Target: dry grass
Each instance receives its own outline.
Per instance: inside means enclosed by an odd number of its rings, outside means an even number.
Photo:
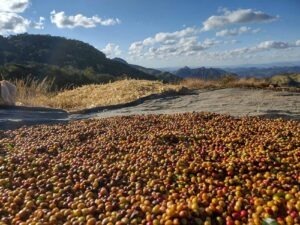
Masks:
[[[41,82],[32,79],[15,81],[18,90],[17,99],[18,105],[51,107],[64,109],[68,111],[74,111],[101,106],[105,106],[123,103],[127,103],[152,94],[171,93],[182,93],[189,89],[212,89],[236,87],[245,88],[266,88],[270,86],[270,82],[266,79],[250,78],[242,78],[238,79],[233,77],[227,77],[217,80],[186,79],[177,84],[167,84],[157,81],[127,79],[121,80],[106,84],[90,85],[83,86],[72,90],[67,90],[59,92],[50,92],[53,82],[53,81],[45,79]]]
[[[179,92],[185,90],[181,85],[164,84],[158,81],[138,80],[130,79],[126,79],[111,83],[94,85],[87,85],[71,90],[67,90],[57,93],[51,93],[46,81],[39,83],[33,80],[27,81],[16,81],[15,83],[17,87],[18,93],[17,101],[23,105],[34,106],[40,106],[56,108],[61,108],[70,111],[74,111],[82,109],[111,105],[130,102],[135,100],[152,94],[156,94],[172,92]]]
[[[54,80],[50,80],[46,78],[42,81],[38,81],[32,78],[29,78],[25,80],[17,80],[13,81],[17,88],[17,105],[36,106],[42,106],[46,104],[44,103],[56,93],[50,91],[53,84]]]
[[[182,80],[180,83],[182,86],[193,89],[200,89],[215,88],[219,88],[220,86],[218,82],[210,80],[206,80],[194,78],[189,78]]]
[[[180,84],[181,85],[188,88],[193,89],[201,89],[222,88],[234,88],[232,87],[239,88],[246,88],[244,87],[251,88],[265,88],[269,86],[269,84],[265,79],[251,78],[240,78],[228,77],[224,77],[224,78],[216,80],[206,80],[195,78],[188,78],[183,80]]]
[[[170,92],[180,92],[182,89],[182,87],[178,85],[164,84],[162,82],[156,81],[140,80],[126,79],[107,84],[93,85],[88,85],[77,88],[73,90],[68,90],[60,93],[53,97],[48,104],[48,106],[58,108],[62,108],[68,110],[76,110],[117,104],[130,102],[143,97],[153,94],[165,93]]]
[[[266,79],[254,78],[241,78],[231,82],[233,83],[229,82],[227,85],[229,86],[236,87],[241,87],[264,88],[268,87],[270,84]]]

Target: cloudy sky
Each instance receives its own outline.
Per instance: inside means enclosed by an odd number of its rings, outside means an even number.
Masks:
[[[31,34],[47,34],[81,40],[94,46],[105,53],[109,58],[118,57],[124,58],[129,62],[151,67],[208,66],[217,66],[268,63],[272,62],[295,61],[300,60],[300,0],[294,0],[194,0],[66,0],[0,0],[0,34],[5,36],[27,32]]]

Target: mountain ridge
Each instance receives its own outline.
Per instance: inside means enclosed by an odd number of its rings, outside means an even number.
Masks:
[[[165,82],[175,82],[181,80],[181,78],[172,73],[164,71],[162,71],[158,69],[151,68],[145,67],[138,65],[128,63],[127,61],[121,58],[117,57],[112,59],[113,60],[126,64],[138,70],[143,72],[154,76],[159,80],[161,80]]]
[[[193,69],[187,66],[183,67],[174,72],[174,74],[180,77],[185,78],[197,78],[201,79],[210,80],[218,79],[225,76],[230,75],[236,76],[236,74],[232,73],[229,72],[219,68],[215,68],[209,67],[210,68],[203,67],[195,68]]]
[[[24,79],[30,75],[35,79],[41,80],[45,78],[44,72],[55,70],[59,72],[48,73],[48,77],[62,80],[59,87],[70,86],[79,86],[87,83],[100,82],[106,82],[108,77],[110,81],[124,76],[137,79],[157,80],[155,76],[145,73],[130,66],[107,58],[104,53],[87,43],[81,41],[69,39],[62,37],[47,35],[20,34],[7,37],[0,36],[0,72],[5,79]],[[77,77],[73,77],[73,82],[68,76],[72,75],[72,71],[79,74],[82,78],[79,82]],[[21,72],[22,76],[15,74]],[[62,79],[57,74],[66,78]],[[23,66],[24,70],[21,69]]]

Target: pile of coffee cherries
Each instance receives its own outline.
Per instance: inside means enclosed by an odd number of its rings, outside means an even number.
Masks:
[[[270,221],[274,224],[300,224],[300,125],[298,121],[252,117],[235,118],[230,116],[207,113],[186,113],[170,115],[141,115],[76,121],[66,124],[25,127],[11,131],[0,131],[0,224],[28,224],[127,225],[220,225],[224,224],[231,225],[248,224],[259,225]]]

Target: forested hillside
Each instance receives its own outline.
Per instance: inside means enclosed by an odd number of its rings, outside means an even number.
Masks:
[[[51,79],[55,78],[55,84],[57,87],[72,86],[77,86],[89,83],[97,83],[106,82],[110,80],[118,79],[123,76],[140,79],[144,79],[153,80],[158,79],[154,76],[143,72],[123,63],[108,59],[102,52],[90,45],[80,41],[46,35],[36,35],[22,34],[20,35],[5,37],[0,36],[0,72],[3,78],[12,80],[15,79],[22,79],[31,76],[37,79],[43,79],[47,76]]]

